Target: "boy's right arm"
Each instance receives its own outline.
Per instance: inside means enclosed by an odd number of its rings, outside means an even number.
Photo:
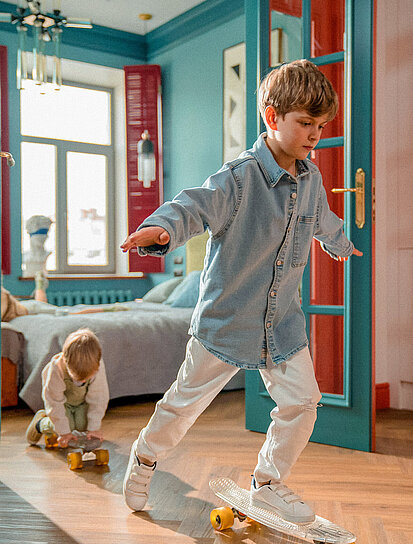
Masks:
[[[224,168],[208,178],[202,186],[185,189],[175,197],[172,201],[166,202],[152,214],[139,226],[137,231],[129,236],[121,246],[122,250],[125,252],[134,247],[138,247],[139,255],[163,255],[186,243],[189,239],[203,233],[208,227],[213,236],[219,236],[227,229],[235,216],[235,212],[240,199],[240,188],[234,177],[230,168]]]

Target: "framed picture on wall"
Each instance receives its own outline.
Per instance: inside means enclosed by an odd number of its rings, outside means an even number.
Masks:
[[[245,43],[241,43],[224,50],[223,55],[223,162],[229,161],[237,158],[240,153],[245,150],[246,144],[246,138],[245,115],[246,110],[245,103]]]

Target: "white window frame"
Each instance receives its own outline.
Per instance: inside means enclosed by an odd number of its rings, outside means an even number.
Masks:
[[[41,143],[49,143],[57,146],[57,175],[64,183],[57,181],[56,194],[56,216],[57,222],[56,229],[64,233],[61,237],[56,231],[56,271],[51,271],[49,276],[58,275],[76,275],[83,274],[92,276],[102,274],[129,275],[128,268],[128,256],[116,250],[127,236],[127,209],[126,168],[125,107],[124,97],[125,89],[123,69],[114,68],[66,59],[62,59],[62,69],[63,83],[74,86],[92,88],[111,92],[111,146],[33,137],[21,135],[22,141]],[[108,208],[108,238],[110,247],[108,252],[110,265],[106,266],[76,266],[67,264],[67,257],[63,266],[61,256],[67,254],[67,239],[66,218],[64,214],[66,210],[66,151],[75,151],[105,154],[103,148],[111,148],[108,158],[108,185],[109,193],[107,201]],[[49,76],[51,72],[51,59],[47,59]],[[62,208],[62,200],[65,201],[64,208]],[[64,157],[63,163],[59,153]],[[58,211],[60,216],[58,220]]]

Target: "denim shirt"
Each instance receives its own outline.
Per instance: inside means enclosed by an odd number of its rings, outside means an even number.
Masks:
[[[225,164],[217,173],[208,178],[202,186],[183,190],[173,200],[162,205],[140,225],[138,230],[150,226],[160,226],[170,234],[169,244],[138,248],[139,254],[163,255],[208,229],[209,234],[203,271],[201,275],[199,299],[193,313],[190,332],[201,342],[206,349],[225,362],[246,369],[265,368],[268,354],[275,365],[283,362],[308,344],[305,328],[305,318],[300,305],[299,286],[308,257],[313,236],[320,241],[324,250],[334,258],[351,256],[354,246],[343,233],[343,222],[330,210],[319,170],[310,160],[297,161],[297,177],[293,176],[279,166],[265,143],[266,133],[259,136],[252,149],[245,151],[235,160]]]

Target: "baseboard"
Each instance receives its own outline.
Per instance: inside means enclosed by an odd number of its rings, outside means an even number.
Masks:
[[[390,408],[390,387],[389,383],[385,382],[385,383],[376,384],[376,410],[386,409]]]

